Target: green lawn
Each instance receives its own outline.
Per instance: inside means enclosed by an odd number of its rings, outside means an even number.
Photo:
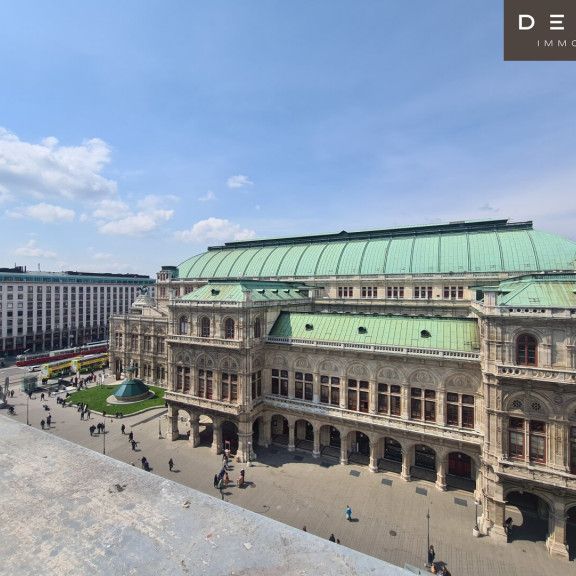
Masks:
[[[91,411],[102,412],[113,415],[117,413],[127,415],[149,408],[164,406],[164,389],[152,386],[148,387],[157,395],[154,398],[135,403],[125,404],[108,404],[106,400],[118,386],[118,384],[111,386],[98,386],[72,393],[68,398],[67,401],[74,404],[85,403]]]

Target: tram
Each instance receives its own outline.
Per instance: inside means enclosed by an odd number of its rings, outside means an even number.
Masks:
[[[16,357],[16,366],[22,366],[39,365],[69,358],[81,356],[105,353],[108,351],[108,341],[104,340],[76,347],[44,352],[21,354]]]

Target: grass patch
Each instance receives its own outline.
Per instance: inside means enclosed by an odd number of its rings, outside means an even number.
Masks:
[[[91,411],[100,412],[104,412],[108,415],[122,414],[127,415],[146,409],[164,406],[164,389],[152,386],[148,388],[157,395],[153,398],[134,403],[126,404],[108,404],[106,400],[118,386],[118,384],[111,386],[98,386],[72,393],[66,400],[70,403],[77,404],[81,402],[85,404]]]

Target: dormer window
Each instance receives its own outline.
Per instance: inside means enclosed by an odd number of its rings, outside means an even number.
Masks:
[[[529,334],[522,334],[517,338],[516,345],[516,365],[537,366],[537,341],[535,337]]]

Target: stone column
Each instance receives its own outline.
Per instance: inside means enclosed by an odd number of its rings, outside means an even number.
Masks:
[[[340,378],[340,398],[339,407],[345,409],[347,408],[347,392],[348,388],[347,383],[347,379],[345,378]]]
[[[405,419],[409,419],[410,409],[410,386],[401,386],[401,417]]]
[[[488,498],[483,509],[482,524],[482,531],[489,534],[492,537],[503,542],[507,541],[506,534],[504,528],[506,502],[492,498]]]
[[[271,427],[270,418],[262,417],[260,421],[258,442],[260,446],[267,447],[270,445],[271,437],[271,432],[270,425]]]
[[[318,373],[314,371],[313,376],[313,402],[315,403],[319,403],[320,401],[320,377]]]
[[[343,465],[347,465],[348,463],[348,436],[346,433],[343,438],[341,433],[341,447],[340,464]]]
[[[377,472],[378,468],[377,443],[370,437],[370,455],[369,470],[372,472]]]
[[[446,392],[443,388],[437,391],[437,396],[436,411],[437,409],[436,419],[437,423],[441,425],[445,425],[446,421]]]
[[[167,417],[170,424],[171,436],[172,441],[179,439],[178,422],[178,410],[171,404],[169,404]]]
[[[411,481],[411,465],[413,449],[412,446],[409,450],[405,450],[403,446],[402,453],[402,466],[401,477],[403,480],[408,482]]]
[[[549,510],[549,535],[546,542],[546,545],[551,555],[562,557],[568,560],[569,558],[568,548],[566,544],[566,524],[567,516],[564,511],[564,506],[562,502],[555,502],[553,510]]]
[[[290,451],[291,452],[295,450],[295,426],[294,422],[289,421],[288,424],[289,428],[289,432],[288,451]]]
[[[190,442],[192,447],[196,447],[200,444],[199,431],[199,415],[192,415],[190,418]]]
[[[251,435],[249,434],[238,432],[238,442],[239,440],[238,449],[236,455],[236,461],[244,463],[248,461],[248,457],[249,449],[251,452],[251,446],[248,445],[251,444]]]
[[[437,471],[436,488],[442,491],[445,491],[447,487],[446,482],[446,456],[442,455],[439,459],[437,456],[437,465],[438,463]]]
[[[216,454],[220,454],[222,451],[222,440],[221,421],[214,419],[213,428],[213,441],[211,447],[211,451]]]
[[[316,426],[314,428],[313,454],[312,452],[313,458],[319,458],[321,454],[320,451],[320,427]]]
[[[377,385],[378,387],[377,381],[373,380],[369,380],[369,413],[373,414],[377,414],[377,404],[378,394]]]

